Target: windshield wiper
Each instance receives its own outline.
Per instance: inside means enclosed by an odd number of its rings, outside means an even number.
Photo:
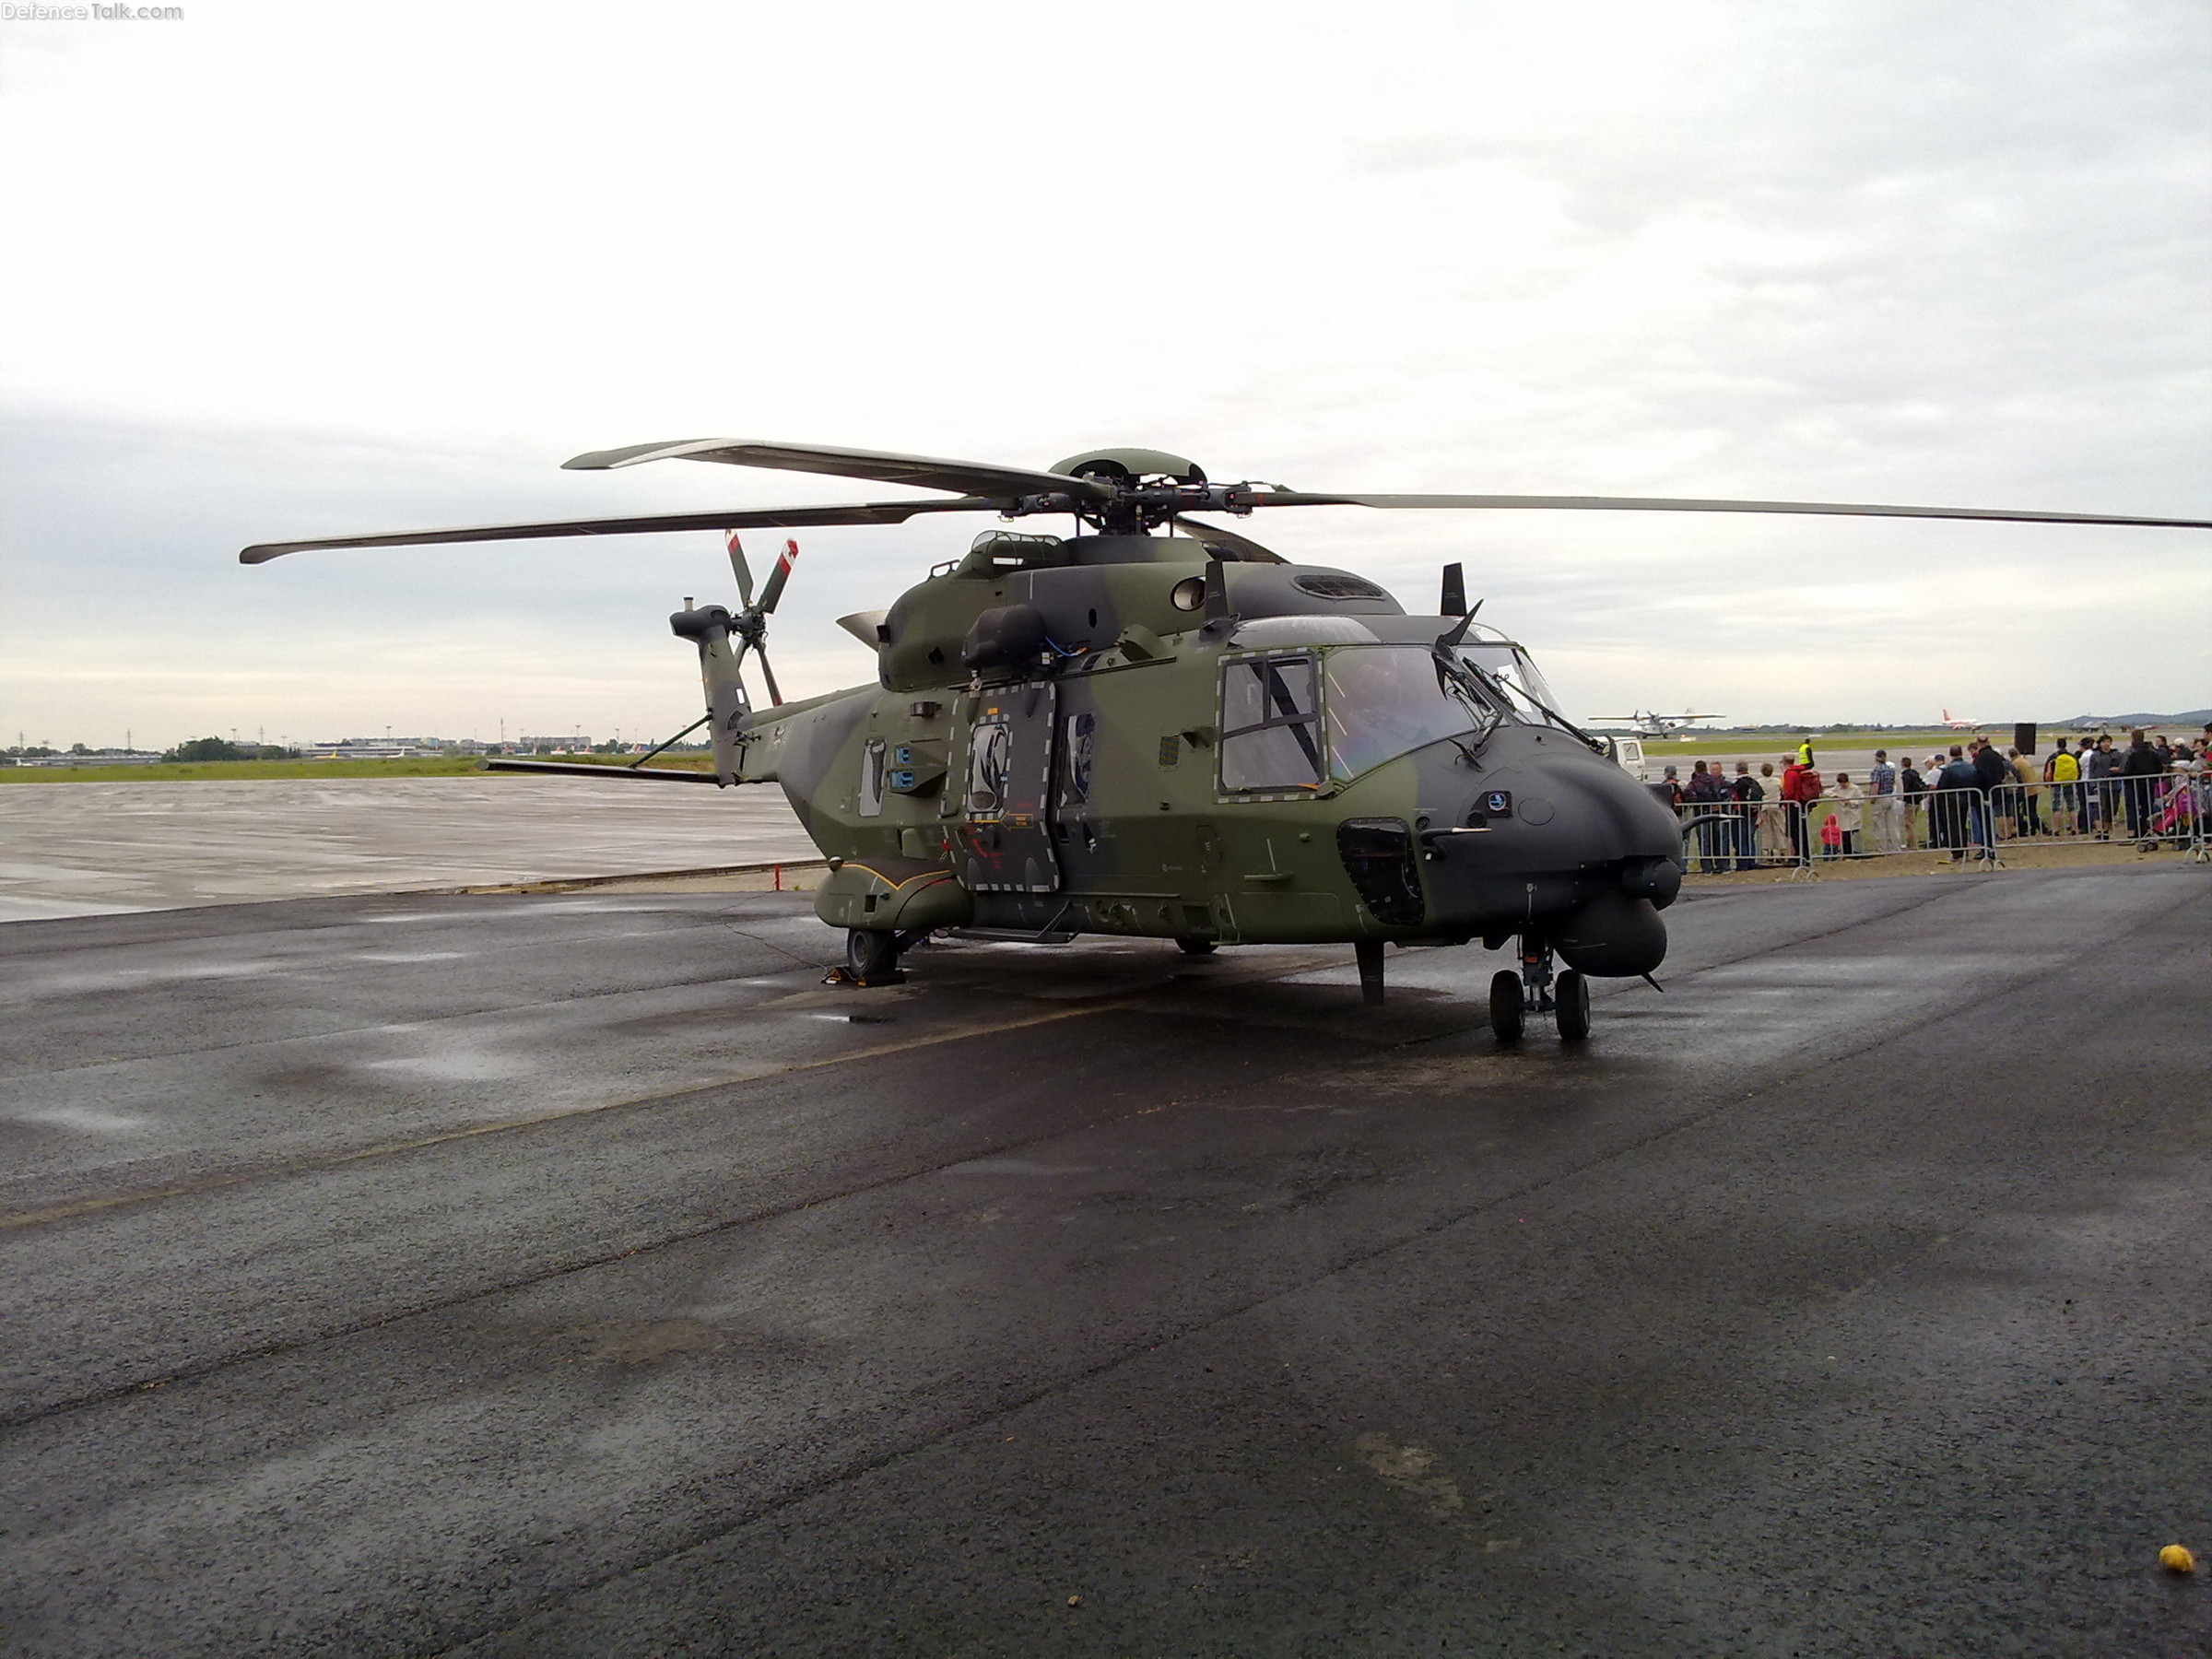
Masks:
[[[1511,700],[1485,671],[1459,653],[1458,648],[1473,624],[1474,614],[1471,610],[1453,627],[1438,637],[1431,647],[1440,692],[1457,697],[1477,719],[1475,748],[1462,747],[1462,752],[1473,763],[1483,741],[1492,735],[1512,708]]]
[[[1499,678],[1458,652],[1473,623],[1473,609],[1456,624],[1437,638],[1431,649],[1438,666],[1440,689],[1453,688],[1465,694],[1470,684],[1496,705],[1485,735],[1494,729],[1503,712],[1515,708],[1515,696],[1560,729],[1576,737],[1600,756],[1609,753],[1604,743],[1531,694],[1524,685],[1508,692]]]

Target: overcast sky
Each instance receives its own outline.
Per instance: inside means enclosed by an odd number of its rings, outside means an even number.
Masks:
[[[0,733],[98,745],[216,732],[665,735],[697,712],[696,663],[663,620],[683,594],[730,598],[712,535],[233,559],[247,541],[517,518],[880,498],[897,489],[675,462],[600,476],[557,471],[577,451],[688,436],[775,437],[1042,465],[1084,448],[1141,443],[1299,488],[1777,497],[2212,515],[2212,15],[2199,0],[1312,5],[333,6],[184,0],[182,20],[0,22],[1,274]],[[1424,610],[1450,558],[1583,714],[1692,704],[1747,720],[1999,720],[2212,704],[2212,532],[1627,514],[1387,513],[1325,508],[1243,525],[1288,556],[1363,570]],[[873,665],[830,618],[883,604],[992,520],[812,532],[773,640],[788,693],[867,680]]]

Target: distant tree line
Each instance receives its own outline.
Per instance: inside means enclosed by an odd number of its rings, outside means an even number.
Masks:
[[[207,736],[187,741],[163,753],[162,759],[169,762],[230,761],[297,758],[298,751],[278,746],[236,744],[218,737]]]

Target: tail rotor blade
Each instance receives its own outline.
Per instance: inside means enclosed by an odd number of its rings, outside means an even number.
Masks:
[[[1446,616],[1465,616],[1467,612],[1463,565],[1455,562],[1444,566],[1442,571],[1441,608],[1440,614]]]
[[[729,557],[742,605],[749,607],[753,598],[754,583],[748,562],[742,547],[739,533],[732,529],[727,535],[726,543]]]
[[[782,696],[763,645],[755,650],[764,679],[771,706],[782,706],[784,700]]]
[[[761,594],[759,609],[763,615],[773,614],[799,552],[798,545],[794,539],[786,541],[784,549],[766,582]]]

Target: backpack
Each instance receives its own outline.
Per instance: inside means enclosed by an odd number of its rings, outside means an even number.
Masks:
[[[1717,801],[1724,797],[1724,787],[1716,775],[1709,771],[1692,775],[1687,790],[1688,798],[1700,803]]]
[[[2054,753],[2048,760],[2044,769],[2044,781],[2053,782],[2069,782],[2077,781],[2079,774],[2078,761],[2071,752],[2062,750]]]

